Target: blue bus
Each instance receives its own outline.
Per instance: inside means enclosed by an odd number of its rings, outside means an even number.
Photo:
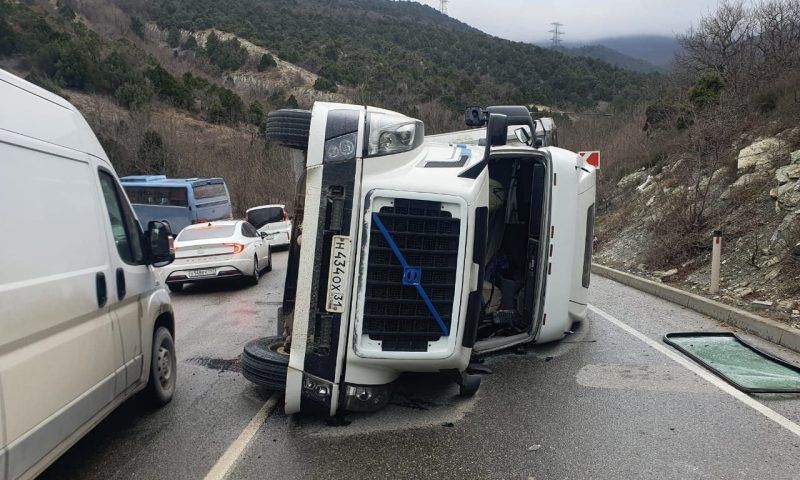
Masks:
[[[228,190],[222,178],[203,179],[199,178],[171,179],[163,175],[122,176],[121,182],[138,217],[141,225],[146,226],[150,220],[166,220],[170,225],[176,236],[182,229],[191,224],[232,218],[232,207]]]

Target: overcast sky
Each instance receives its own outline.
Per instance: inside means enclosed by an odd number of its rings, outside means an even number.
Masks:
[[[563,29],[566,33],[562,39],[567,42],[583,42],[598,38],[645,34],[673,35],[685,31],[695,19],[714,9],[718,0],[514,0],[448,0],[449,15],[488,33],[513,40],[540,42],[549,39],[550,22],[564,23]],[[418,0],[437,8],[440,0]]]

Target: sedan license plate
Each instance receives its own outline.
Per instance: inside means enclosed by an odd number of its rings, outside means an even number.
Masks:
[[[187,276],[190,278],[210,276],[216,276],[216,269],[203,269],[191,270],[187,271]]]
[[[351,249],[351,239],[347,236],[335,235],[332,239],[326,306],[326,311],[333,313],[343,313],[348,297],[347,292],[348,284],[347,279],[349,264],[349,257]]]

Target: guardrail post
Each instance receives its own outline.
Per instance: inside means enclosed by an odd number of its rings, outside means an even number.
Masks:
[[[717,294],[719,290],[721,259],[722,231],[718,229],[713,231],[713,245],[712,254],[711,275],[710,294]]]

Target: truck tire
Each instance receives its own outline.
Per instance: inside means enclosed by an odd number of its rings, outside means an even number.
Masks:
[[[265,131],[267,140],[289,148],[304,150],[308,148],[311,117],[311,112],[307,110],[291,109],[283,109],[269,112],[266,121],[266,126]]]
[[[257,385],[268,389],[281,391],[285,390],[289,356],[283,348],[284,341],[282,336],[256,338],[245,345],[241,358],[242,375],[248,380]]]

